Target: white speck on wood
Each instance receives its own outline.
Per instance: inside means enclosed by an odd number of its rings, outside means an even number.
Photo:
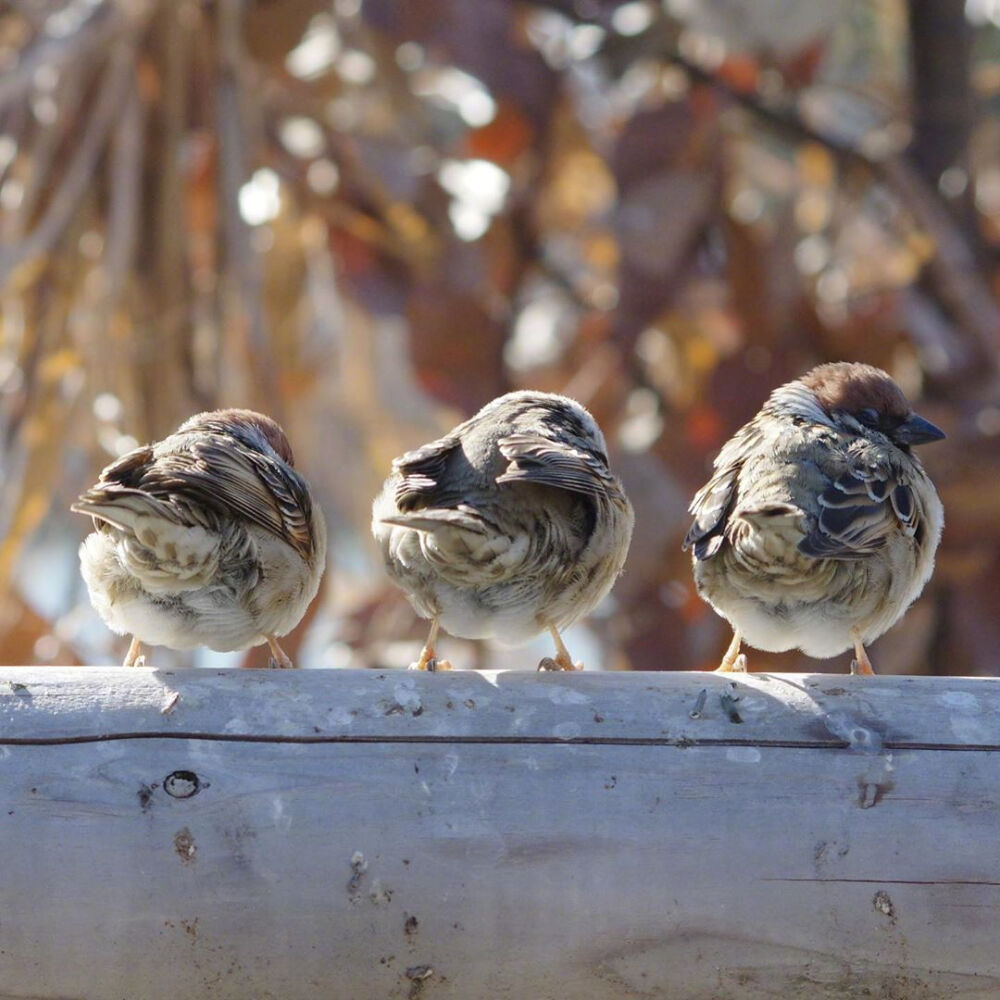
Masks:
[[[347,728],[351,726],[354,720],[354,716],[350,710],[342,706],[336,706],[327,711],[326,720],[329,725],[335,728]]]
[[[571,740],[580,737],[582,730],[580,725],[575,722],[563,722],[556,725],[553,729],[553,733],[555,737],[561,740]]]
[[[955,716],[950,719],[952,733],[955,738],[964,743],[977,744],[990,744],[993,734],[993,727],[988,721],[977,718],[971,718],[959,716]]]
[[[556,705],[576,705],[589,704],[591,700],[587,695],[581,692],[568,687],[551,687],[548,692],[549,700]]]
[[[414,689],[413,681],[402,680],[395,685],[394,690],[394,697],[397,704],[403,709],[412,713],[417,713],[422,711],[422,703],[419,695]]]
[[[982,709],[979,698],[973,693],[966,691],[946,691],[939,696],[940,702],[949,708],[959,710],[979,713]]]
[[[374,878],[369,894],[369,899],[375,905],[384,905],[390,903],[392,899],[392,890],[385,887],[379,878]]]

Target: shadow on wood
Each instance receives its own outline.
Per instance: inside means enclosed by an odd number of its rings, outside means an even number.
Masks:
[[[1000,908],[1000,683],[992,680],[804,675],[454,673],[5,668],[0,671],[0,824],[4,874],[0,888],[0,997],[172,1000],[177,997],[262,998],[618,1000],[627,997],[711,1000],[799,997],[994,998],[1000,994],[1000,956],[994,939]]]

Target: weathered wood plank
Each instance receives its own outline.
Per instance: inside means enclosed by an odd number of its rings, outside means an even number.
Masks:
[[[248,672],[0,669],[0,997],[163,998],[520,998],[737,1000],[780,997],[994,998],[1000,994],[1000,955],[994,937],[1000,910],[1000,681],[799,676],[739,679],[734,704],[726,678],[690,674],[557,676],[324,672]],[[699,719],[689,716],[706,689]]]
[[[217,738],[430,740],[645,741],[682,744],[782,744],[831,747],[853,744],[860,750],[915,747],[1000,748],[1000,680],[984,678],[853,677],[842,675],[736,675],[661,673],[607,673],[461,672],[430,674],[407,671],[177,671],[112,667],[106,668],[0,668],[0,735],[4,740],[89,739],[119,736],[211,734]]]

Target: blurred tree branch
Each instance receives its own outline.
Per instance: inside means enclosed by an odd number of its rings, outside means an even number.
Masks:
[[[247,145],[247,101],[242,89],[248,73],[241,34],[243,13],[242,0],[217,0],[218,56],[216,90],[216,123],[219,139],[220,173],[220,194],[226,238],[227,255],[239,293],[227,295],[229,307],[242,313],[257,383],[263,396],[270,401],[271,412],[281,420],[281,397],[277,390],[276,374],[262,298],[262,278],[258,256],[251,246],[249,227],[241,215],[239,201],[240,187],[249,177]]]
[[[83,133],[70,162],[40,221],[19,242],[0,250],[0,285],[4,285],[17,267],[35,258],[49,253],[72,218],[93,177],[117,113],[125,102],[127,90],[134,82],[134,46],[120,41],[112,55]]]
[[[634,37],[610,36],[602,50],[613,68],[619,73],[640,55],[657,56],[683,69],[692,81],[710,87],[784,137],[793,141],[809,140],[822,146],[835,156],[843,168],[857,168],[884,184],[908,211],[933,242],[935,252],[925,266],[924,280],[928,290],[962,336],[968,353],[961,369],[947,372],[948,380],[1000,374],[1000,311],[983,276],[964,229],[946,209],[936,189],[910,161],[910,156],[919,156],[930,139],[923,139],[919,150],[911,150],[906,156],[889,152],[881,156],[865,150],[863,144],[812,125],[800,106],[796,93],[787,92],[782,100],[768,99],[758,92],[741,90],[719,74],[699,64],[680,51],[678,26],[665,17],[655,21],[648,30]],[[956,156],[953,146],[946,159]],[[925,115],[923,128],[932,120]],[[961,133],[960,125],[951,138]],[[932,6],[937,0],[926,0]]]
[[[942,176],[948,168],[958,168],[968,180],[967,152],[972,131],[974,110],[970,64],[973,32],[966,16],[966,0],[909,0],[909,22],[912,59],[912,120],[914,132],[908,155],[931,189],[937,189]],[[961,193],[951,199],[958,210],[954,213],[968,240],[979,246],[969,185],[967,181]]]

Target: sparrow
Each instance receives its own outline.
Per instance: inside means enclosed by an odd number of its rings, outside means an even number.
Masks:
[[[157,443],[135,448],[104,469],[96,485],[82,494],[70,509],[92,517],[94,529],[79,547],[81,570],[94,608],[112,632],[133,637],[123,665],[142,663],[142,643],[180,649],[205,646],[218,651],[240,650],[267,642],[271,651],[271,665],[290,669],[294,664],[276,641],[296,626],[318,590],[326,559],[326,526],[304,479],[294,470],[293,454],[282,428],[267,416],[246,409],[226,409],[192,415],[174,434]]]
[[[883,370],[861,363],[840,362],[820,365],[799,378],[775,389],[760,411],[727,442],[715,460],[712,478],[695,495],[689,511],[694,518],[683,545],[692,550],[694,578],[699,595],[732,625],[734,636],[718,670],[746,670],[741,643],[773,653],[798,648],[811,657],[830,658],[854,646],[853,672],[874,673],[865,647],[890,628],[918,596],[931,575],[943,525],[943,509],[936,490],[911,447],[944,438],[942,430],[914,412],[899,386]]]
[[[543,658],[538,669],[561,670],[583,669],[572,661],[559,632],[591,611],[609,591],[624,566],[635,516],[619,480],[611,473],[604,436],[590,413],[579,403],[562,395],[522,390],[496,398],[444,436],[394,460],[391,473],[373,504],[372,530],[391,578],[406,594],[418,614],[432,623],[416,667],[420,669],[451,669],[447,661],[436,660],[435,647],[439,627],[462,638],[495,638],[514,646],[547,629],[555,642],[556,656]]]

